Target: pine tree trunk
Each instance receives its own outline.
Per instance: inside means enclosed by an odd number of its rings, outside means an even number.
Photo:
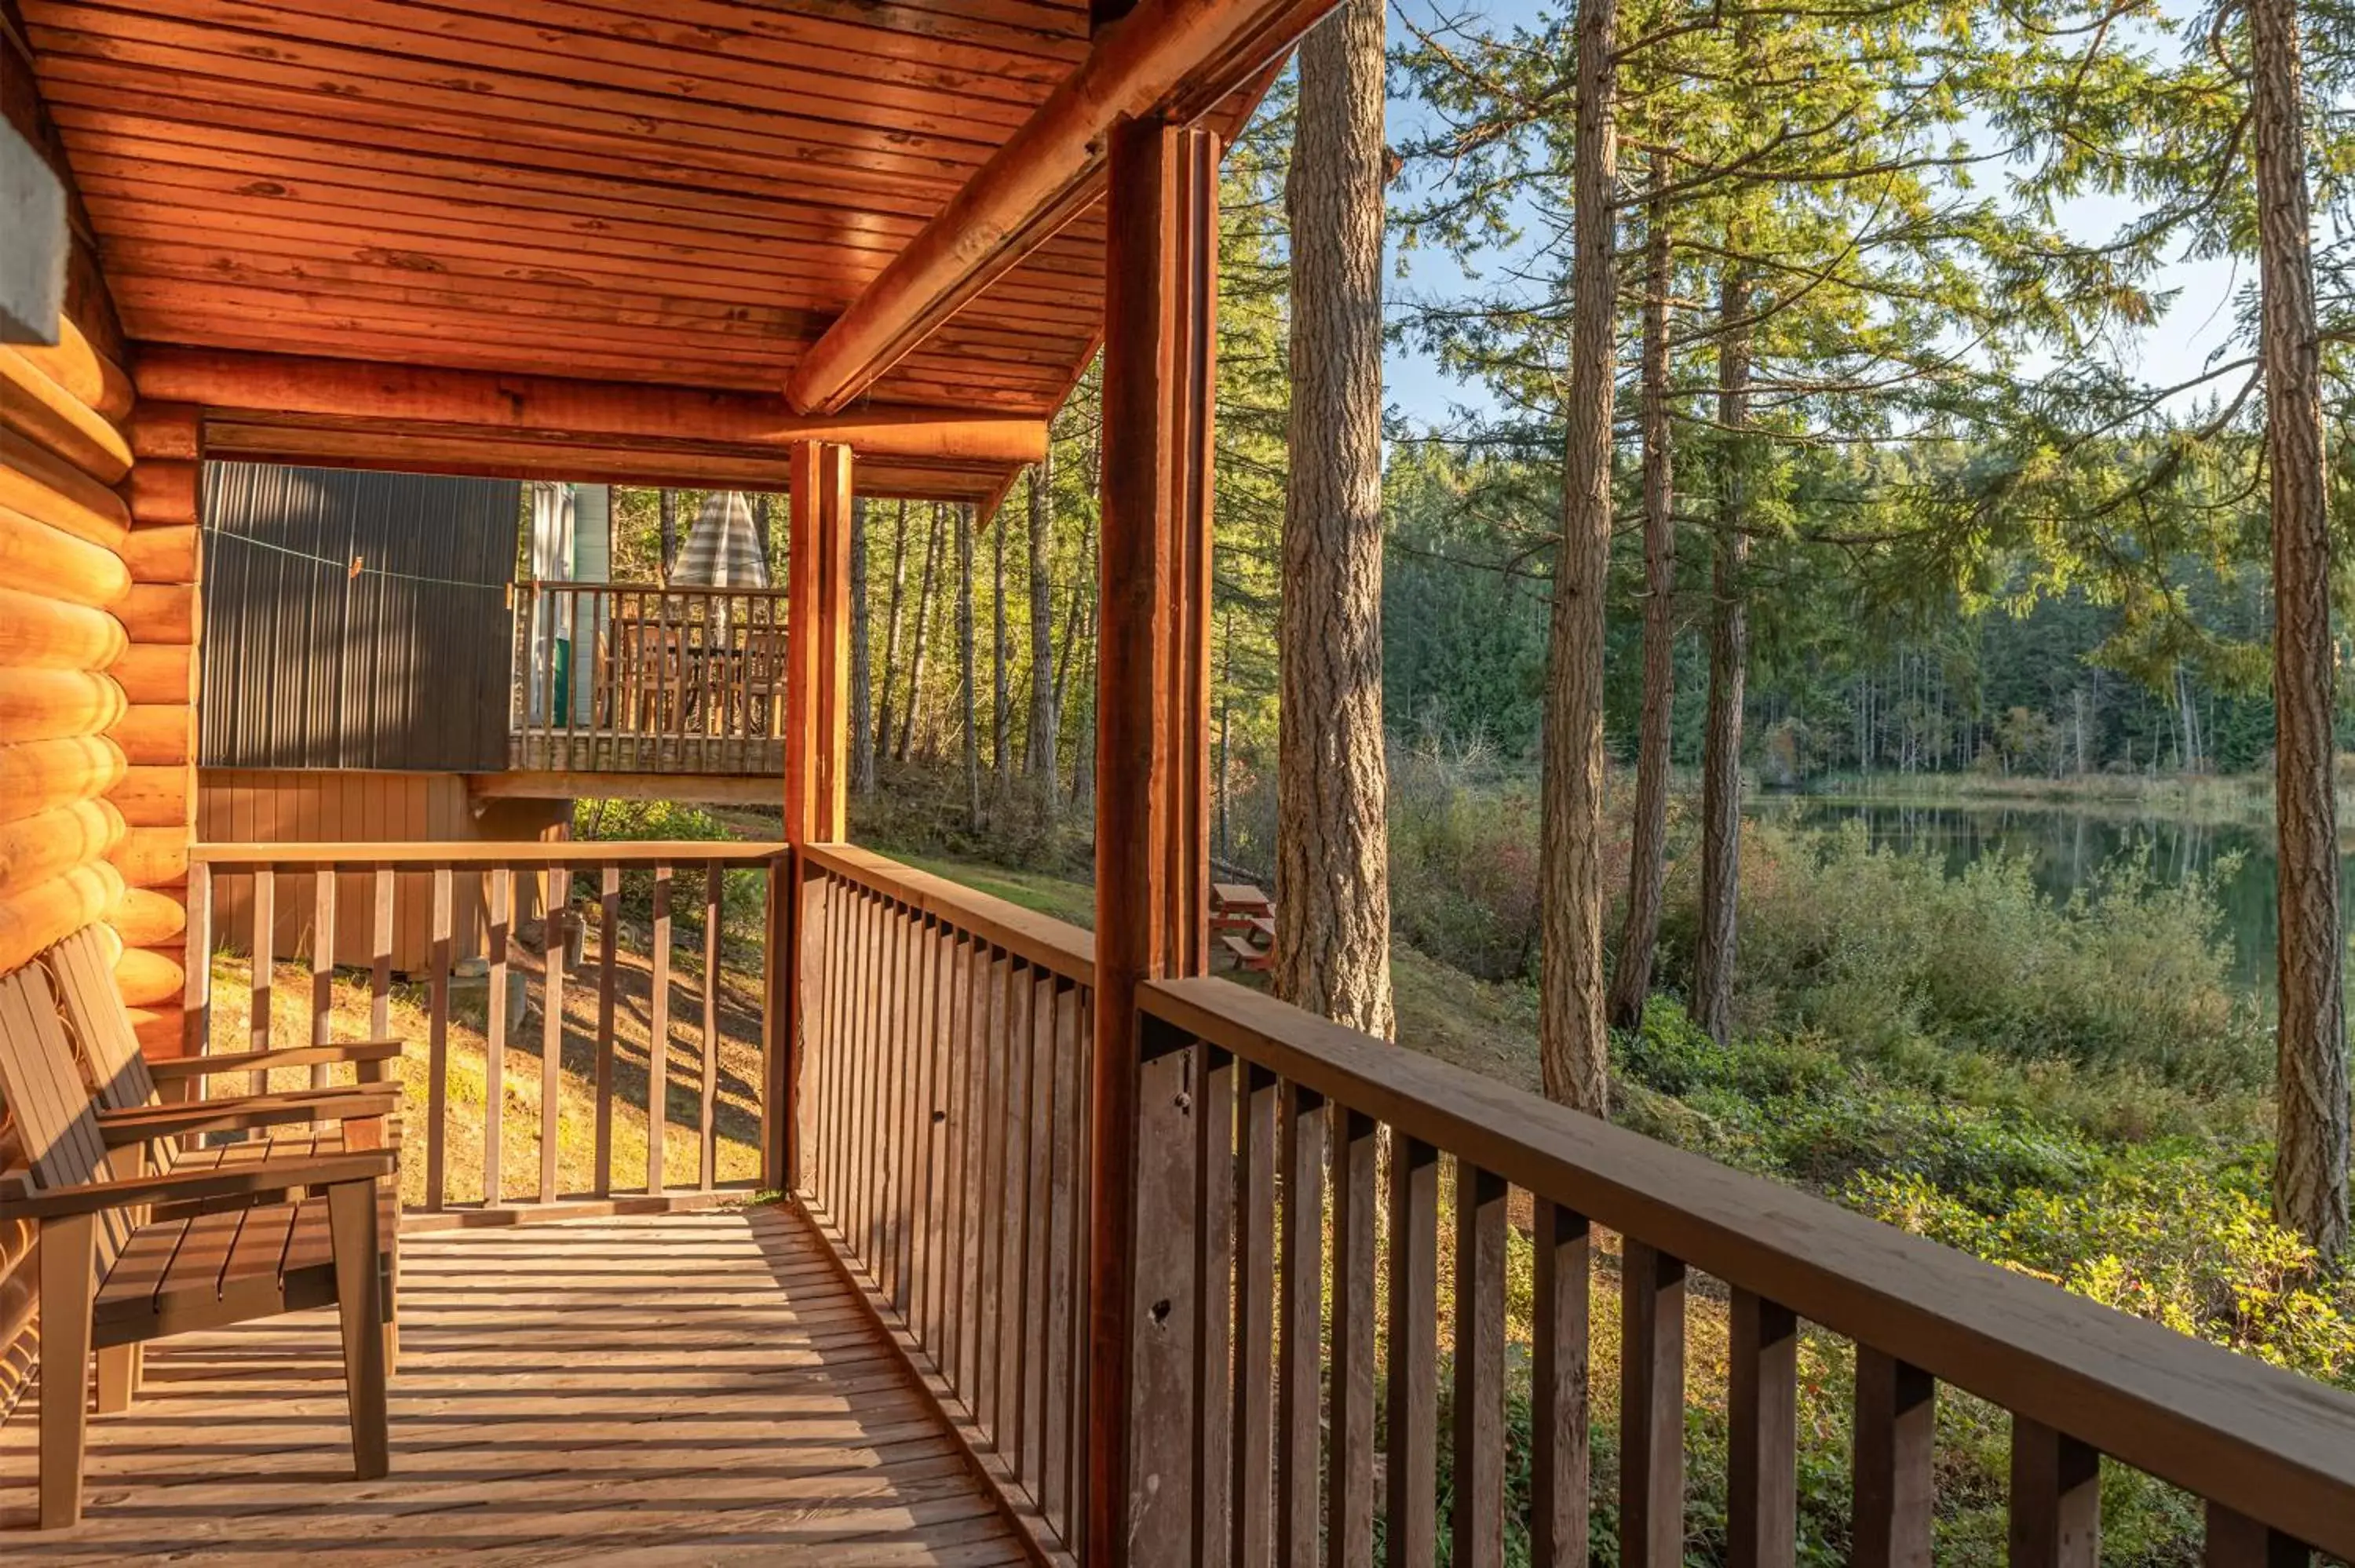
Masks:
[[[1005,539],[1010,522],[1002,511],[992,522],[992,664],[993,684],[992,744],[992,799],[1002,801],[1007,797],[1011,778],[1011,692],[1007,649],[1008,632],[1006,600]]]
[[[924,562],[921,577],[913,630],[907,705],[901,718],[896,754],[897,760],[904,763],[909,758],[918,709],[921,705],[926,659],[929,624],[932,617],[932,604],[942,538],[942,506],[935,503],[931,507]]]
[[[848,550],[851,649],[848,780],[851,790],[862,798],[872,798],[876,789],[876,761],[872,709],[872,678],[868,570],[867,503],[862,498],[853,500]]]
[[[1580,0],[1577,14],[1577,104],[1572,188],[1572,364],[1567,400],[1562,533],[1552,592],[1541,784],[1540,1054],[1545,1093],[1553,1099],[1600,1116],[1607,1112],[1608,1038],[1604,1012],[1603,842],[1604,599],[1612,523],[1612,433],[1614,391],[1615,270],[1611,208],[1615,174],[1615,134],[1612,110],[1614,0]]]
[[[755,493],[751,499],[762,563],[772,586],[782,586],[782,575],[778,571],[773,550],[772,498],[767,493]]]
[[[659,580],[665,587],[668,584],[677,551],[677,493],[669,488],[658,491],[659,539]]]
[[[1054,821],[1060,811],[1058,706],[1052,641],[1051,558],[1052,555],[1051,450],[1028,473],[1028,548],[1031,664],[1031,706],[1025,767],[1035,784],[1038,806],[1044,820]]]
[[[1382,0],[1349,0],[1302,42],[1295,143],[1286,184],[1292,264],[1290,456],[1284,537],[1279,642],[1280,693],[1274,991],[1294,1004],[1387,1039],[1394,1031],[1390,965],[1390,901],[1381,682],[1381,280],[1384,192],[1384,12]]]
[[[977,696],[975,683],[975,569],[972,519],[962,505],[954,511],[951,524],[955,531],[957,557],[956,633],[958,641],[960,725],[966,797],[966,820],[969,830],[977,833],[983,828],[981,768],[977,741]]]
[[[2276,711],[2276,789],[2278,836],[2278,1124],[2273,1201],[2276,1218],[2331,1261],[2343,1253],[2349,1237],[2350,1089],[2342,997],[2339,864],[2333,769],[2334,652],[2330,623],[2330,539],[2301,85],[2299,26],[2295,0],[2249,0],[2254,133],[2259,228],[2262,340],[2275,603],[2274,688]]]
[[[1693,1005],[1696,1021],[1721,1044],[1731,1033],[1737,936],[1742,732],[1747,635],[1744,575],[1749,548],[1747,452],[1741,433],[1746,424],[1751,368],[1750,289],[1746,271],[1735,263],[1721,282],[1719,384],[1718,524],[1712,566],[1710,689],[1704,737],[1700,909]]]
[[[1609,1020],[1623,1030],[1637,1027],[1651,987],[1666,872],[1666,824],[1673,726],[1675,545],[1672,452],[1668,412],[1668,299],[1672,258],[1666,198],[1667,158],[1655,154],[1652,175],[1655,194],[1647,211],[1641,382],[1641,408],[1646,594],[1643,628],[1643,684],[1626,913],[1610,999]]]
[[[908,503],[903,499],[898,502],[892,543],[888,616],[879,683],[880,694],[878,721],[872,744],[879,756],[889,752],[894,734],[895,694],[899,671],[905,573]]]

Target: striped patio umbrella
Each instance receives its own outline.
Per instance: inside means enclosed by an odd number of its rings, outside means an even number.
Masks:
[[[677,586],[729,588],[767,588],[771,582],[751,507],[744,493],[714,491],[706,495],[698,516],[673,567],[670,581]]]

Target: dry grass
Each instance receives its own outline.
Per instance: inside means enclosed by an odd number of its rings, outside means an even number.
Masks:
[[[723,1184],[757,1180],[761,1045],[761,980],[722,963],[719,995],[715,1120],[717,1180]],[[475,1204],[484,1199],[488,983],[479,980],[452,985],[442,1124],[445,1202]],[[613,1190],[644,1191],[646,1174],[652,985],[648,957],[625,948],[616,963],[611,1155]],[[601,969],[593,938],[586,964],[566,978],[557,1093],[557,1166],[560,1196],[594,1192],[596,1036]],[[503,1053],[499,1195],[509,1202],[538,1198],[542,1131],[543,989],[539,957],[517,948],[511,956],[511,982],[526,985],[531,1009]],[[663,1170],[667,1188],[693,1188],[698,1181],[703,996],[698,954],[676,953],[670,988]],[[430,1020],[425,983],[396,980],[389,1001],[390,1033],[407,1043],[400,1075],[405,1092],[402,1185],[405,1204],[423,1205],[429,1164]],[[211,1041],[214,1051],[243,1050],[253,1044],[251,963],[242,956],[221,954],[215,957]],[[268,1009],[271,1044],[284,1047],[308,1044],[312,1028],[312,980],[306,966],[290,962],[274,966]],[[365,971],[338,971],[330,1002],[333,1038],[357,1041],[371,1033],[368,981]],[[274,1090],[305,1086],[307,1068],[273,1074]],[[336,1068],[336,1081],[349,1081],[351,1068]]]

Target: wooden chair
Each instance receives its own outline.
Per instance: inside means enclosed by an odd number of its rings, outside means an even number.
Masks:
[[[100,927],[91,927],[48,949],[38,959],[58,996],[61,1014],[96,1097],[101,1125],[111,1131],[138,1127],[144,1113],[155,1113],[176,1127],[186,1123],[186,1104],[209,1077],[250,1075],[252,1093],[227,1097],[208,1095],[204,1103],[213,1119],[244,1118],[263,1107],[283,1108],[284,1122],[250,1139],[187,1149],[178,1138],[161,1137],[114,1150],[109,1167],[117,1179],[177,1171],[233,1169],[260,1160],[331,1156],[357,1150],[399,1147],[399,1118],[378,1110],[374,1096],[353,1101],[332,1087],[271,1096],[264,1092],[269,1070],[352,1063],[360,1088],[392,1085],[403,1043],[387,1040],[224,1054],[150,1063],[142,1050],[112,979],[108,945]],[[97,1411],[108,1414],[126,1409],[139,1390],[140,1347],[125,1344],[99,1352]],[[398,1359],[398,1310],[389,1315],[386,1334],[389,1357]],[[397,1228],[389,1242],[398,1279]],[[306,1126],[295,1113],[304,1109],[317,1113]],[[165,1108],[165,1087],[175,1090],[173,1107]]]
[[[0,1175],[0,1225],[23,1219],[39,1226],[40,1359],[39,1524],[65,1528],[80,1520],[91,1352],[335,1303],[339,1308],[357,1476],[378,1479],[389,1468],[384,1327],[392,1262],[387,1239],[398,1224],[397,1197],[385,1183],[398,1159],[392,1149],[349,1150],[340,1154],[254,1158],[120,1178],[111,1165],[112,1152],[192,1132],[309,1121],[333,1098],[339,1111],[389,1116],[399,1097],[390,1086],[260,1098],[282,1103],[143,1107],[127,1118],[101,1114],[84,1082],[48,965],[36,961],[0,980],[0,1089],[20,1130],[27,1167]]]

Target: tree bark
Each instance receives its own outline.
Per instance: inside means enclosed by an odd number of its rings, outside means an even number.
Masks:
[[[2334,651],[2330,623],[2331,558],[2297,14],[2295,0],[2249,0],[2254,154],[2259,220],[2261,328],[2275,602],[2274,689],[2276,712],[2276,799],[2280,853],[2278,884],[2278,1122],[2273,1205],[2278,1221],[2305,1238],[2327,1262],[2341,1255],[2349,1235],[2350,1091],[2342,996],[2339,865],[2333,770]]]
[[[1665,188],[1668,162],[1656,153],[1652,171],[1653,196],[1647,209],[1641,380],[1642,465],[1646,588],[1642,640],[1643,682],[1627,905],[1609,1005],[1610,1022],[1625,1030],[1638,1027],[1651,986],[1665,881],[1667,814],[1673,724],[1675,545],[1673,462],[1668,411],[1668,301],[1672,256]]]
[[[772,498],[767,493],[755,493],[751,497],[751,503],[762,563],[773,586],[782,586],[782,576],[777,570],[773,550]]]
[[[898,503],[892,540],[890,594],[882,662],[878,721],[872,744],[879,756],[888,753],[894,735],[895,693],[899,671],[905,571],[908,503],[903,499]]]
[[[1746,423],[1751,370],[1750,282],[1742,265],[1731,267],[1721,282],[1719,390],[1718,529],[1713,549],[1710,687],[1703,756],[1702,850],[1700,926],[1693,999],[1695,1020],[1721,1044],[1730,1038],[1737,935],[1742,734],[1747,643],[1745,569],[1748,552],[1746,448],[1740,433]]]
[[[956,630],[958,642],[960,723],[966,797],[966,820],[969,830],[977,833],[984,827],[980,759],[977,743],[977,695],[975,685],[975,570],[972,520],[967,509],[960,505],[953,510],[951,524],[956,535],[957,566]]]
[[[659,580],[667,587],[677,552],[677,493],[672,489],[660,489],[658,494],[659,538]]]
[[[871,799],[876,792],[876,752],[872,715],[872,679],[869,601],[868,581],[867,502],[854,498],[851,510],[848,563],[851,648],[848,780],[851,790],[860,797]]]
[[[902,763],[908,759],[922,694],[927,652],[928,628],[932,616],[932,606],[942,532],[942,505],[936,503],[931,507],[924,563],[921,577],[912,638],[907,704],[901,721],[895,758]]]
[[[1285,185],[1292,266],[1290,448],[1279,621],[1280,705],[1273,990],[1294,1004],[1386,1039],[1393,1033],[1380,627],[1382,507],[1380,459],[1385,19],[1382,0],[1349,0],[1302,42],[1295,143]]]
[[[1058,686],[1052,645],[1051,553],[1052,541],[1051,450],[1028,474],[1028,565],[1031,709],[1025,765],[1036,787],[1038,806],[1043,818],[1051,822],[1060,815]]]
[[[1562,533],[1552,592],[1541,784],[1540,1048],[1544,1090],[1550,1098],[1598,1115],[1607,1114],[1608,1036],[1604,1012],[1602,847],[1604,601],[1612,519],[1612,430],[1614,397],[1615,271],[1611,209],[1615,175],[1615,132],[1613,114],[1614,0],[1580,0],[1576,22],[1577,105],[1572,180],[1572,365],[1567,399]]]
[[[992,520],[992,663],[993,683],[992,745],[992,799],[1002,801],[1007,797],[1011,777],[1011,693],[1007,650],[1008,631],[1006,601],[1005,538],[1010,523],[1001,507],[1000,514]]]

